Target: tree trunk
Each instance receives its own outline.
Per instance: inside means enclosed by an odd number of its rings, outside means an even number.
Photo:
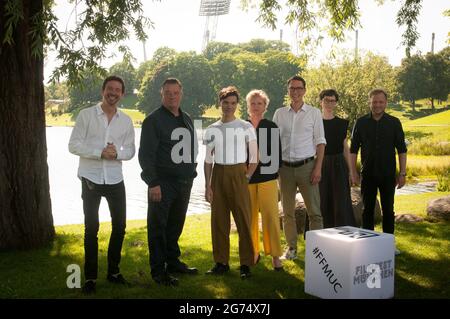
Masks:
[[[434,104],[434,98],[429,99],[431,100],[431,105],[433,111],[435,109]]]
[[[415,102],[414,98],[411,102],[412,110],[414,113],[415,111]]]
[[[14,29],[12,37],[15,42],[11,45],[3,42],[5,34],[5,6],[8,1],[0,1],[0,73],[2,77],[0,84],[0,250],[37,248],[47,244],[53,238],[55,233],[53,225],[49,187],[45,125],[43,73],[43,58],[33,57],[31,53],[31,39],[30,34],[32,17],[43,10],[42,0],[22,0],[23,18]]]

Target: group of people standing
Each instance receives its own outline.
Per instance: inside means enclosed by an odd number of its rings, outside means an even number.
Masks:
[[[393,207],[395,186],[401,187],[405,184],[406,166],[406,148],[400,120],[385,113],[387,93],[380,89],[372,90],[369,95],[370,113],[358,119],[354,127],[350,149],[347,140],[348,121],[334,116],[339,94],[333,89],[323,90],[320,95],[321,110],[303,102],[307,84],[301,76],[293,76],[286,83],[291,105],[277,109],[272,120],[263,118],[271,100],[263,90],[252,90],[245,96],[249,117],[246,121],[236,118],[235,113],[240,100],[239,90],[232,86],[224,88],[217,95],[222,118],[208,127],[201,138],[207,150],[204,162],[205,186],[205,198],[211,205],[211,230],[214,266],[205,274],[220,275],[229,271],[231,212],[238,232],[239,240],[240,278],[245,279],[251,276],[250,267],[260,261],[259,214],[261,218],[263,248],[265,255],[271,255],[273,270],[283,271],[282,260],[296,260],[298,236],[294,211],[297,189],[301,193],[308,212],[309,229],[313,230],[344,225],[355,225],[350,195],[350,185],[359,183],[356,161],[358,152],[362,147],[361,169],[362,173],[361,187],[364,205],[363,228],[374,229],[374,209],[378,188],[380,192],[383,215],[383,231],[394,233],[394,214]],[[161,86],[161,105],[143,121],[138,157],[142,169],[141,178],[148,186],[148,215],[147,220],[149,257],[152,279],[159,284],[173,286],[179,284],[175,274],[197,274],[198,270],[180,260],[181,253],[178,241],[183,229],[193,181],[196,176],[198,145],[196,132],[191,117],[180,108],[183,92],[182,84],[178,79],[168,78]],[[125,92],[125,85],[121,77],[111,76],[105,79],[102,89],[102,102],[80,112],[69,142],[69,151],[80,157],[78,175],[81,180],[83,205],[85,220],[85,294],[96,290],[98,250],[97,237],[99,225],[98,210],[101,197],[105,197],[109,204],[112,221],[112,231],[108,251],[108,281],[128,285],[119,268],[126,223],[126,204],[121,161],[131,159],[135,155],[134,132],[131,119],[116,107]],[[280,193],[283,211],[283,225],[287,246],[284,253],[281,244],[278,205]],[[396,173],[395,150],[399,153],[400,173]]]

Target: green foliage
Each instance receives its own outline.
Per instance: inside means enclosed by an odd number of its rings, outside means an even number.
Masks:
[[[10,0],[5,2],[4,9],[4,30],[5,28],[4,34],[4,38],[0,39],[4,45],[5,44],[13,45],[14,43],[13,33],[17,25],[23,18],[23,10],[22,1],[16,1]]]
[[[290,47],[287,43],[277,40],[252,39],[249,42],[243,43],[238,44],[237,47],[242,49],[242,50],[251,52],[256,53],[263,53],[269,50],[274,50],[278,51],[289,52],[290,51]]]
[[[221,54],[224,53],[240,54],[243,51],[254,53],[263,53],[267,51],[278,51],[289,52],[291,47],[287,43],[277,40],[252,39],[248,42],[241,43],[237,44],[233,44],[224,42],[210,42],[206,48],[203,53],[207,59],[211,61]]]
[[[403,99],[411,101],[414,110],[416,99],[431,98],[431,106],[434,110],[434,99],[442,100],[446,100],[450,90],[450,48],[446,48],[436,54],[428,53],[425,57],[419,54],[403,59],[398,73],[399,91]]]
[[[242,118],[247,118],[247,107],[245,99],[248,92],[254,89],[263,89],[269,96],[271,102],[265,117],[271,119],[276,108],[283,106],[284,96],[286,92],[286,80],[293,75],[298,74],[302,68],[303,61],[297,58],[289,52],[272,50],[270,49],[261,54],[248,51],[242,51],[237,54],[232,54],[231,52],[219,54],[212,62],[212,68],[214,72],[214,83],[216,93],[219,89],[230,85],[234,85],[239,89],[241,96],[240,106],[239,110]]]
[[[340,96],[337,111],[339,115],[349,120],[351,128],[356,119],[369,111],[368,98],[368,94],[371,89],[379,87],[383,88],[388,91],[389,96],[396,96],[395,72],[385,57],[378,56],[369,53],[359,59],[355,60],[349,55],[344,55],[342,59],[325,63],[316,68],[307,71],[305,77],[307,84],[306,100],[311,104],[315,105],[319,105],[319,94],[321,90],[328,88],[334,88]]]
[[[115,64],[109,69],[109,74],[112,75],[120,76],[124,81],[125,85],[125,94],[133,94],[134,90],[138,87],[138,83],[136,77],[136,71],[134,67],[131,62],[127,59]]]
[[[176,77],[182,82],[183,88],[183,97],[181,107],[193,117],[198,118],[202,115],[206,105],[212,104],[214,100],[213,84],[212,81],[213,75],[211,67],[205,57],[192,52],[184,52],[177,55],[173,58],[165,61],[153,72],[147,73],[140,88],[139,93],[138,109],[147,114],[161,106],[161,97],[160,92],[161,86],[165,79],[169,77]]]
[[[442,173],[444,174],[439,174],[437,177],[438,181],[437,190],[443,192],[449,192],[450,190],[450,167],[446,167],[448,168]]]
[[[305,67],[305,61],[296,57],[290,52],[284,52],[269,50],[264,53],[263,58],[266,64],[265,73],[263,77],[263,83],[261,87],[268,95],[270,99],[270,104],[265,115],[265,118],[272,119],[276,109],[284,105],[285,105],[285,96],[287,93],[287,80],[292,76],[300,73]],[[259,88],[258,86],[253,88]]]
[[[427,70],[426,64],[422,56],[416,53],[416,55],[406,58],[402,60],[401,66],[398,71],[397,77],[399,85],[398,88],[402,99],[410,101],[414,112],[415,108],[415,104],[416,100],[426,97],[426,86],[425,82]]]
[[[450,91],[450,61],[448,57],[449,56],[445,56],[445,51],[444,54],[432,54],[430,53],[425,56],[425,58],[427,69],[427,73],[424,79],[423,84],[427,87],[427,92],[426,97],[431,98],[432,108],[434,108],[434,99],[446,100],[448,95]]]
[[[213,72],[213,76],[214,92],[217,93],[221,88],[226,87],[232,85],[236,85],[236,79],[238,72],[238,66],[235,59],[235,55],[228,53],[221,53],[216,56],[210,63]]]
[[[103,78],[96,74],[86,71],[80,74],[82,78],[78,84],[69,87],[69,98],[70,96],[69,112],[73,113],[75,118],[80,110],[86,107],[91,106],[97,103],[102,100],[101,92],[102,88]]]
[[[53,71],[51,78],[52,82],[66,75],[70,85],[79,85],[83,79],[82,73],[87,70],[91,74],[95,73],[101,76],[105,76],[106,70],[99,64],[105,59],[114,56],[115,51],[110,50],[109,45],[129,38],[132,32],[140,42],[146,38],[145,29],[152,24],[149,19],[143,16],[141,0],[103,0],[85,1],[76,1],[73,5],[79,7],[81,11],[76,18],[78,22],[75,27],[64,32],[60,32],[55,24],[56,18],[51,12],[51,6],[46,7],[49,13],[45,15],[46,23],[46,37],[44,42],[52,45],[57,54],[57,58],[61,63],[59,67]],[[131,54],[127,46],[119,46],[118,51],[123,54],[125,58],[129,58]]]
[[[120,107],[127,109],[136,109],[136,107],[138,99],[136,94],[128,94],[124,96],[120,102]]]
[[[167,47],[159,47],[154,53],[152,59],[144,62],[140,65],[137,71],[136,78],[138,82],[138,88],[142,83],[144,78],[147,73],[153,73],[158,66],[168,60],[174,57],[177,53],[175,50]]]
[[[419,37],[417,30],[417,19],[420,13],[422,0],[405,0],[397,15],[396,21],[399,26],[406,26],[406,30],[402,35],[402,44],[406,46],[406,56],[410,58],[410,52],[412,47],[414,47],[416,42]]]
[[[273,29],[277,28],[279,12],[283,12],[284,22],[295,26],[299,32],[300,46],[301,52],[312,52],[324,37],[327,34],[337,41],[341,41],[345,40],[345,32],[355,30],[360,24],[360,11],[358,5],[359,0],[347,0],[343,1],[333,0],[290,0],[286,1],[272,0],[241,0],[241,5],[245,10],[256,3],[259,7],[259,16],[257,21]],[[418,34],[416,30],[417,18],[420,13],[422,0],[405,0],[397,15],[396,21],[399,26],[405,26],[406,28],[402,36],[402,44],[406,46],[407,55],[415,45],[418,38]],[[385,0],[374,0],[378,5],[382,5]]]
[[[271,118],[276,108],[282,106],[286,90],[286,80],[291,76],[299,73],[306,63],[287,51],[288,45],[279,41],[252,40],[251,42],[234,45],[227,43],[210,43],[201,57],[189,53],[169,54],[158,63],[152,60],[145,63],[146,75],[141,83],[139,108],[147,113],[159,106],[160,96],[160,85],[167,76],[175,76],[181,79],[184,86],[184,97],[182,105],[188,108],[193,116],[200,116],[207,105],[211,105],[217,103],[216,94],[221,88],[232,85],[236,86],[241,93],[240,112],[242,117],[247,117],[247,108],[244,96],[252,89],[264,89],[268,94],[271,101],[271,106],[266,114],[266,118]],[[199,88],[187,89],[186,82],[194,82]],[[207,61],[206,57],[213,58]],[[180,66],[183,60],[184,66]],[[192,64],[198,63],[198,67]]]
[[[46,112],[50,112],[53,116],[62,114],[68,111],[69,107],[69,96],[67,84],[66,82],[57,83],[59,82],[54,82],[44,87],[44,91],[46,104],[45,103]]]
[[[234,84],[239,90],[241,95],[240,106],[240,111],[242,119],[247,117],[247,106],[245,100],[245,96],[250,90],[258,88],[265,89],[264,77],[268,76],[265,71],[266,67],[266,64],[261,55],[254,53],[245,51],[240,54],[234,56],[234,62],[237,67],[237,72],[234,76]]]
[[[49,84],[49,85],[45,87],[46,91],[46,100],[51,99],[59,99],[63,100],[68,98],[68,91],[67,82],[54,82]]]
[[[228,52],[233,49],[238,47],[237,46],[237,45],[229,43],[223,42],[213,42],[215,41],[208,43],[203,53],[208,60],[213,60],[217,56],[222,53]]]
[[[136,77],[138,88],[139,89],[143,80],[146,75],[147,72],[152,72],[153,70],[153,64],[154,66],[153,60],[148,60],[146,61],[141,63],[137,69],[136,72]]]
[[[359,17],[358,0],[352,0],[340,1],[318,0],[313,1],[302,0],[298,1],[286,1],[285,8],[284,22],[295,26],[299,32],[300,46],[301,52],[314,52],[314,49],[327,34],[337,41],[343,41],[345,38],[345,31],[352,30],[359,26]],[[277,16],[279,11],[282,11],[283,7],[281,1],[271,0],[265,1],[259,1],[259,16],[257,20],[264,25],[269,27],[274,30],[277,26],[278,21]],[[255,1],[247,0],[249,1],[241,1],[244,7]]]

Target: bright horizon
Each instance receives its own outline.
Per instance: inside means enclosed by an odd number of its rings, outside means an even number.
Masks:
[[[174,49],[178,52],[189,51],[201,52],[205,24],[206,18],[198,16],[201,0],[162,0],[161,2],[143,1],[144,14],[154,23],[154,28],[148,30],[148,38],[146,44],[146,58],[150,60],[155,50],[161,47],[166,46]],[[358,29],[358,47],[361,52],[367,51],[386,56],[391,65],[398,66],[405,55],[405,47],[401,45],[401,38],[404,28],[400,29],[395,22],[396,15],[401,4],[397,1],[386,1],[384,5],[378,6],[374,0],[360,2],[361,15],[360,22],[362,27]],[[278,30],[265,29],[260,23],[255,22],[258,15],[257,9],[249,9],[248,13],[239,9],[239,1],[231,0],[230,14],[219,17],[215,41],[234,43],[248,42],[252,39],[260,38],[268,40],[279,40],[281,27],[283,31],[283,41],[289,44],[292,52],[296,53],[294,27],[278,22]],[[434,52],[438,52],[447,46],[448,33],[450,29],[450,18],[444,16],[443,12],[450,8],[450,0],[425,0],[418,20],[417,29],[420,36],[412,51],[412,55],[419,51],[424,54],[431,51],[431,34],[435,32]],[[59,19],[58,25],[64,30],[67,25],[73,25],[75,21],[73,12],[74,4],[70,4],[65,0],[57,0],[54,12]],[[136,68],[144,61],[143,46],[141,42],[132,39],[126,42],[137,61],[133,63]],[[332,41],[326,38],[316,53],[317,57],[312,64],[316,65],[325,60],[331,48]],[[347,49],[353,52],[355,45],[355,32],[347,32],[345,42],[337,43],[336,47],[340,49]],[[50,53],[45,62],[44,73],[46,82],[55,66],[54,54]],[[116,58],[103,61],[102,66],[109,67],[122,59],[119,54]],[[110,47],[113,51],[119,44]]]

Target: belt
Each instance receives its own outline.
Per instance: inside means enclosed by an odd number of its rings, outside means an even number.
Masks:
[[[289,167],[299,167],[313,160],[314,160],[314,156],[300,161],[291,162],[283,161],[282,160],[283,165]]]

